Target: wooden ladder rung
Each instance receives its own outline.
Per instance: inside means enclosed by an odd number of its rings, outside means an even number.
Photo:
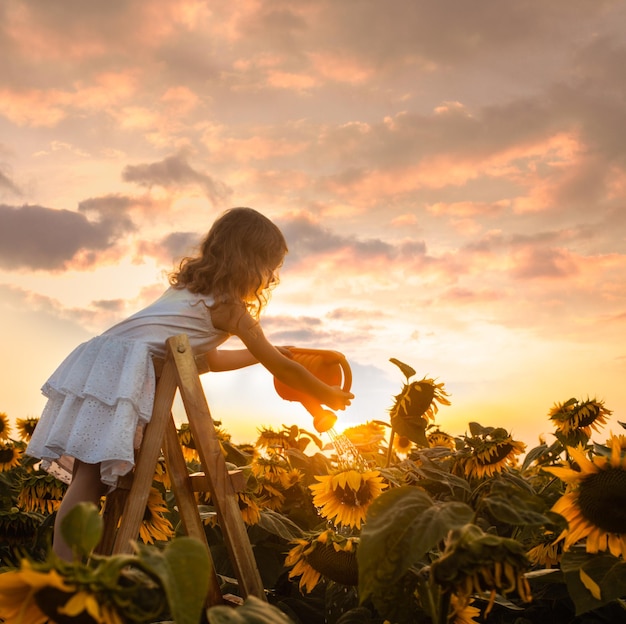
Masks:
[[[211,490],[210,479],[202,472],[189,474],[189,478],[194,492],[210,492]],[[243,492],[246,490],[247,480],[245,473],[241,470],[229,470],[228,473],[234,492]]]

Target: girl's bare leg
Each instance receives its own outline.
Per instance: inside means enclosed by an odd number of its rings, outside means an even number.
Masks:
[[[100,464],[90,464],[75,460],[72,480],[57,512],[54,528],[53,543],[53,551],[61,558],[68,561],[73,560],[73,554],[70,548],[63,538],[60,528],[61,522],[70,510],[77,504],[81,502],[91,502],[97,505],[106,491],[106,487],[100,480]]]

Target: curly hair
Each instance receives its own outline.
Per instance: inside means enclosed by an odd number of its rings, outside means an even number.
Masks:
[[[174,288],[186,288],[194,293],[214,296],[216,302],[243,302],[256,319],[268,301],[270,289],[278,283],[276,271],[280,266],[288,249],[283,234],[275,224],[256,210],[245,207],[227,209],[213,224],[200,246],[200,253],[196,257],[184,257],[177,270],[170,274],[169,281]]]

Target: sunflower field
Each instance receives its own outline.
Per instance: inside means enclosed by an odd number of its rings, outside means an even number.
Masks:
[[[603,432],[612,413],[601,400],[569,398],[548,410],[552,438],[529,450],[505,429],[471,422],[463,434],[444,431],[436,421],[440,407],[451,404],[443,384],[426,377],[417,381],[412,367],[392,358],[405,378],[385,417],[337,432],[332,428],[322,434],[287,425],[280,429],[260,428],[255,444],[234,444],[219,422],[218,434],[227,463],[245,474],[245,488],[236,494],[268,600],[241,595],[209,493],[197,493],[197,502],[212,555],[197,541],[184,535],[164,462],[159,463],[137,543],[132,554],[105,556],[96,551],[102,534],[101,509],[81,504],[66,517],[61,530],[75,553],[71,563],[58,559],[50,549],[55,514],[66,487],[23,453],[38,419],[21,419],[12,427],[6,414],[0,414],[0,622],[7,624],[124,624],[128,623],[225,624],[249,623],[304,624],[581,624],[626,622],[626,434]],[[190,474],[201,469],[189,427],[183,423],[177,431]],[[206,589],[212,564],[229,604],[206,607]]]

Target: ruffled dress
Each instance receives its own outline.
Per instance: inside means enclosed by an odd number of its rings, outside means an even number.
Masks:
[[[42,467],[64,481],[69,482],[74,457],[86,463],[101,463],[101,482],[114,488],[118,478],[133,469],[135,450],[139,446],[143,429],[151,416],[156,384],[152,356],[165,356],[165,339],[185,332],[195,354],[203,353],[220,346],[230,335],[213,327],[209,307],[214,302],[211,297],[191,293],[187,290],[169,288],[157,301],[98,336],[80,345],[66,358],[42,387],[42,392],[48,400],[26,451],[28,455],[42,459]]]

